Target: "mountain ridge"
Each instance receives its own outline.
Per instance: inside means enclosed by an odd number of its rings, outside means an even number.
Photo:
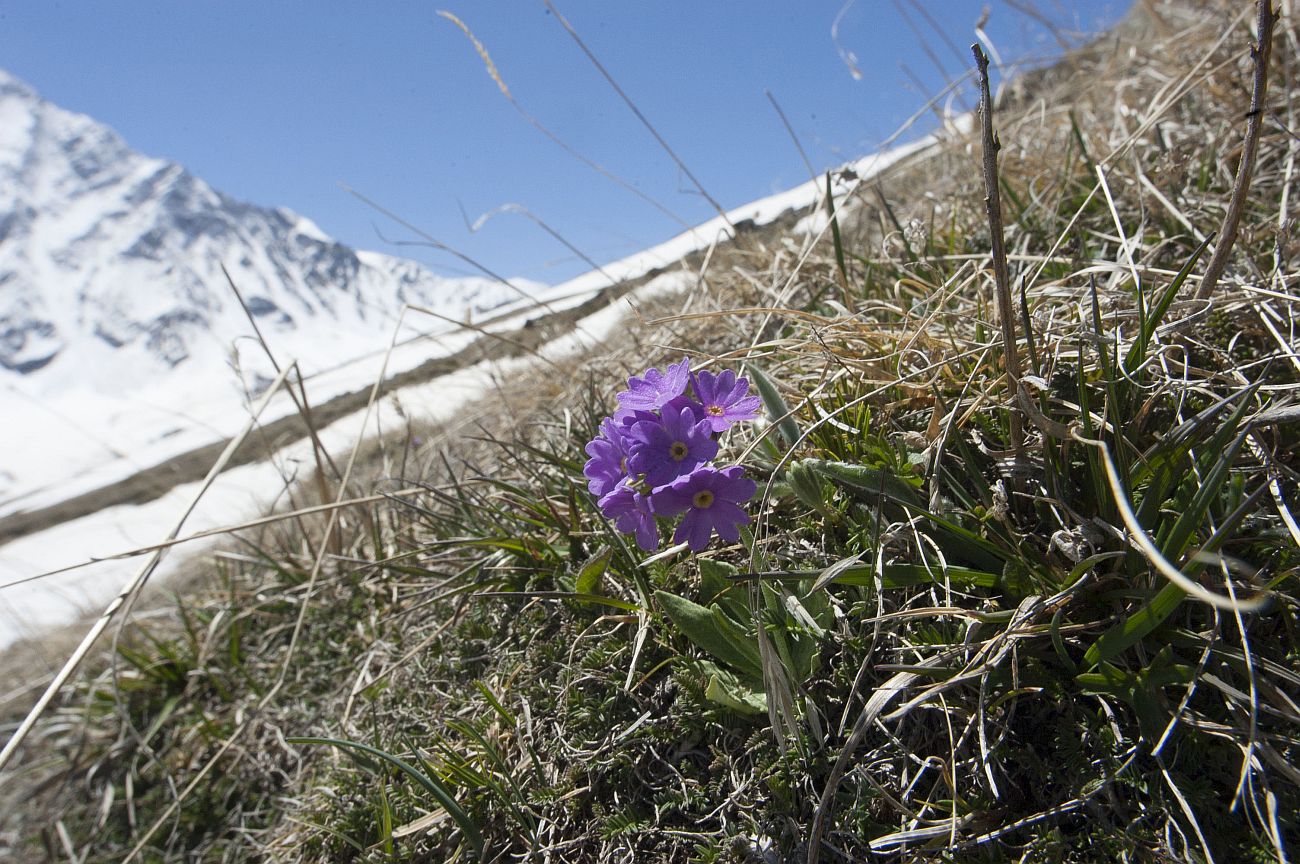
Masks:
[[[220,271],[224,264],[247,299],[250,312],[308,367],[339,358],[351,335],[366,334],[366,345],[387,334],[403,304],[412,303],[459,312],[492,308],[518,295],[514,289],[488,278],[443,278],[412,261],[376,253],[360,253],[330,238],[311,221],[283,207],[268,208],[234,199],[215,189],[177,163],[135,153],[112,128],[43,100],[32,86],[0,70],[0,185],[7,197],[0,214],[0,374],[39,377],[42,391],[63,389],[88,373],[99,387],[113,382],[86,372],[123,351],[140,373],[164,372],[194,360],[229,354],[229,342],[249,332],[245,317]],[[347,340],[319,339],[325,326]]]

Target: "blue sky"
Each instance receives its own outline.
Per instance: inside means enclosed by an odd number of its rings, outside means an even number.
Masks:
[[[385,244],[410,235],[339,188],[342,181],[501,273],[554,283],[588,268],[524,216],[501,214],[472,234],[464,221],[508,202],[527,207],[598,263],[613,260],[679,233],[679,223],[579,162],[527,123],[500,93],[465,35],[436,11],[444,8],[460,17],[485,45],[519,104],[577,151],[617,174],[689,224],[706,220],[714,212],[624,105],[540,0],[343,3],[332,0],[212,0],[91,2],[0,0],[0,63],[56,103],[114,127],[137,151],[178,161],[220,190],[243,200],[300,211],[347,245],[412,256],[451,276],[466,268],[445,253]],[[952,76],[964,71],[983,3],[966,0],[869,0],[822,2],[554,0],[556,6],[709,192],[727,208],[806,181],[807,169],[764,91],[773,91],[817,171],[872,152]],[[1003,0],[991,0],[987,32],[1004,58],[1046,57],[1059,50],[1054,36]],[[1070,35],[1114,22],[1129,0],[1036,0],[1035,8]],[[842,53],[855,54],[861,79],[853,77]],[[934,125],[929,117],[908,138]]]

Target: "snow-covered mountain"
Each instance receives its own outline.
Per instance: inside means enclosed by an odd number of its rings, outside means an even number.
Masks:
[[[228,362],[232,342],[251,330],[220,268],[224,263],[272,345],[310,367],[327,365],[385,343],[402,303],[428,305],[460,318],[465,309],[486,309],[519,296],[508,287],[484,278],[441,279],[416,263],[375,253],[357,252],[332,240],[306,219],[287,210],[264,208],[230,199],[174,163],[135,153],[107,126],[44,101],[30,86],[0,71],[0,381],[24,378],[24,390],[43,396],[86,384],[101,392],[147,385],[171,370]]]
[[[250,205],[218,192],[177,164],[135,153],[111,128],[43,100],[29,85],[0,70],[0,421],[0,514],[49,503],[124,477],[182,451],[235,433],[246,421],[248,399],[272,379],[274,373],[221,269],[227,269],[281,365],[293,358],[310,377],[318,400],[371,383],[404,303],[425,307],[457,320],[546,288],[522,279],[507,285],[485,278],[441,278],[414,261],[349,249],[294,212]],[[445,321],[408,314],[402,338],[449,329]],[[415,366],[435,343],[421,338],[405,347],[400,362]],[[294,410],[286,400],[263,419]]]

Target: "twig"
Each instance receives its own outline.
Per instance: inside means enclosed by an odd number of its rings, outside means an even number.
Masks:
[[[724,220],[728,226],[734,228],[723,207],[707,191],[687,166],[639,109],[635,103],[621,88],[610,73],[581,38],[575,29],[550,0],[543,0],[544,4],[636,117],[642,123],[668,155],[704,198]]]
[[[996,287],[996,296],[1003,341],[1004,361],[1012,396],[1009,406],[1011,444],[1018,463],[1023,462],[1024,452],[1022,423],[1013,393],[1020,387],[1021,369],[1017,346],[1014,309],[1012,301],[998,185],[997,159],[1000,143],[992,126],[992,102],[990,94],[988,71],[989,59],[976,42],[970,46],[977,65],[981,98],[983,173],[986,191],[985,203],[991,236],[990,241]]]
[[[775,110],[803,161],[811,179],[815,183],[819,181],[818,175],[791,124],[787,116],[773,94],[770,89],[765,89],[765,95]]]
[[[1251,50],[1254,67],[1254,79],[1246,132],[1243,141],[1242,152],[1229,204],[1219,231],[1221,241],[1216,247],[1195,296],[1199,300],[1211,296],[1225,268],[1233,247],[1249,190],[1262,126],[1264,104],[1268,86],[1268,69],[1276,13],[1271,0],[1257,0],[1258,16],[1257,22],[1258,42]]]

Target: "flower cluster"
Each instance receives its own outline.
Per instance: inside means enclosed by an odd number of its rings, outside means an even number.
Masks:
[[[731,543],[738,539],[740,526],[750,521],[740,505],[752,497],[757,488],[738,465],[719,469],[710,464],[719,452],[718,435],[739,422],[756,419],[760,399],[748,395],[749,381],[731,371],[690,373],[688,358],[663,370],[653,369],[628,380],[628,389],[618,394],[619,409],[600,424],[600,432],[584,449],[590,458],[583,467],[590,491],[597,497],[601,511],[624,533],[633,534],[640,548],[651,552],[659,546],[659,519],[685,514],[672,539],[676,543],[686,542],[695,552],[704,549],[714,532]]]

